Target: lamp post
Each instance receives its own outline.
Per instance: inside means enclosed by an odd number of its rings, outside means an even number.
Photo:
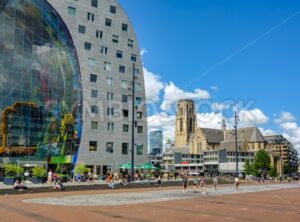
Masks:
[[[135,146],[134,142],[135,130],[135,63],[133,63],[132,80],[132,126],[131,143],[131,180],[134,181],[134,150]]]
[[[235,153],[236,169],[236,178],[238,178],[238,149],[237,134],[237,126],[239,119],[238,114],[237,116],[237,112],[235,109],[235,122],[234,126],[235,132]]]

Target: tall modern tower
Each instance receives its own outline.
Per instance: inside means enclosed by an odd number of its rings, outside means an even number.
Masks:
[[[104,173],[109,169],[116,169],[119,165],[131,161],[131,115],[133,111],[135,116],[135,160],[136,164],[147,162],[147,124],[146,119],[144,78],[138,43],[132,26],[127,15],[116,0],[0,0],[0,106],[1,112],[0,155],[23,154],[47,160],[50,167],[62,167],[66,169],[77,161],[82,161],[100,174]],[[135,107],[132,111],[132,86],[135,91]],[[133,86],[133,72],[135,77],[135,85]],[[137,67],[133,71],[133,64]]]
[[[161,130],[157,130],[155,131],[151,131],[150,134],[149,138],[150,146],[150,154],[154,155],[163,153],[162,152],[163,146],[163,131]]]
[[[178,147],[182,147],[187,145],[190,138],[191,134],[195,133],[196,125],[196,119],[195,108],[193,100],[188,99],[178,100],[177,107],[176,119],[175,128],[175,146]]]

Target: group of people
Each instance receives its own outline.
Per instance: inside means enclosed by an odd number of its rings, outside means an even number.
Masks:
[[[61,179],[56,172],[52,172],[52,171],[51,169],[48,173],[47,178],[47,183],[49,184],[53,184],[53,187],[49,189],[56,189],[63,190],[64,188],[63,184]]]
[[[201,194],[205,195],[206,194],[205,187],[205,181],[204,177],[198,177],[198,176],[194,178],[193,184],[193,188],[194,192],[197,192],[197,190],[200,186],[200,190]],[[187,191],[188,183],[188,176],[189,175],[185,174],[183,176],[182,174],[183,188],[183,192],[185,192]],[[213,179],[213,184],[215,191],[217,188],[218,180],[218,176],[214,176]]]
[[[14,184],[14,189],[18,190],[19,191],[23,191],[24,189],[28,189],[27,188],[24,184],[22,180],[19,178],[17,178]]]

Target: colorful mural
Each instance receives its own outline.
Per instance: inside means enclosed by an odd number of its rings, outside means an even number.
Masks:
[[[0,0],[0,108],[1,112],[0,151],[0,156],[35,156],[50,161],[62,163],[69,163],[75,161],[79,149],[81,130],[81,114],[82,94],[80,70],[77,54],[70,34],[62,19],[46,0]]]

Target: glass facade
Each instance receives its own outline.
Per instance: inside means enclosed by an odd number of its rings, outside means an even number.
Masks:
[[[34,156],[43,160],[48,160],[49,164],[70,163],[76,160],[80,139],[82,122],[81,117],[82,94],[79,63],[74,45],[68,29],[61,18],[46,0],[0,0],[0,108],[1,112],[0,141],[0,156],[18,157],[25,156]]]

